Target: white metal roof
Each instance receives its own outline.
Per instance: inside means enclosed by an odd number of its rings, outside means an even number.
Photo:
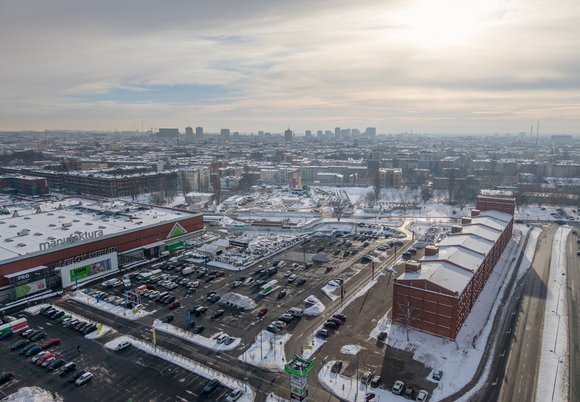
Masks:
[[[425,280],[439,286],[452,292],[456,292],[460,294],[467,285],[473,276],[473,273],[447,262],[441,261],[424,261],[421,266],[421,270],[414,272],[404,272],[397,280]]]

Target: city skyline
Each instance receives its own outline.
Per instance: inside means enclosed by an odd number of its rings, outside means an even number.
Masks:
[[[580,83],[576,73],[580,64],[577,18],[580,14],[580,5],[568,0],[556,6],[544,0],[532,2],[438,2],[437,8],[426,1],[400,2],[330,2],[273,4],[260,1],[234,2],[159,4],[155,2],[137,2],[85,4],[65,0],[54,3],[35,1],[1,4],[0,34],[9,40],[0,43],[0,51],[8,62],[1,65],[0,130],[72,129],[118,131],[167,127],[204,127],[210,133],[228,127],[238,132],[280,131],[289,126],[296,134],[309,130],[376,126],[378,133],[416,132],[421,133],[478,134],[502,132],[527,132],[540,121],[540,133],[577,133],[580,120]]]

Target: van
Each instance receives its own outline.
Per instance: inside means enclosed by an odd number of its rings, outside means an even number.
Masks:
[[[182,275],[187,275],[191,274],[194,270],[193,267],[189,266],[191,267],[184,268],[181,272]]]
[[[303,316],[304,310],[300,308],[294,307],[290,309],[289,308],[288,313],[289,313],[293,315],[295,317],[301,317]]]

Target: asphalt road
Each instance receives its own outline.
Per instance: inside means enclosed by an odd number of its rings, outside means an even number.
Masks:
[[[575,255],[580,246],[576,242],[577,236],[570,235],[568,239],[567,252],[567,282],[569,302],[568,303],[569,332],[570,374],[570,401],[580,401],[580,299],[580,256]]]
[[[507,360],[504,372],[500,374],[501,378],[494,379],[501,387],[497,400],[502,402],[525,401],[534,401],[539,363],[539,352],[542,340],[542,327],[544,315],[546,291],[547,292],[546,284],[548,280],[553,237],[556,229],[554,226],[545,228],[539,239],[532,266],[519,283],[509,308],[516,326],[510,325],[507,331],[514,331],[511,344],[508,348],[501,351],[499,359]]]

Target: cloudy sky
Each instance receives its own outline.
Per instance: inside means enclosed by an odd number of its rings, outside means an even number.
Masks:
[[[41,129],[81,129],[126,130],[163,127],[203,126],[208,132],[226,128],[239,132],[280,131],[289,126],[296,131],[375,126],[379,132],[484,133],[528,131],[539,119],[542,132],[580,133],[580,1],[576,0],[413,0],[221,1],[97,0],[1,0],[0,11],[0,130]]]

